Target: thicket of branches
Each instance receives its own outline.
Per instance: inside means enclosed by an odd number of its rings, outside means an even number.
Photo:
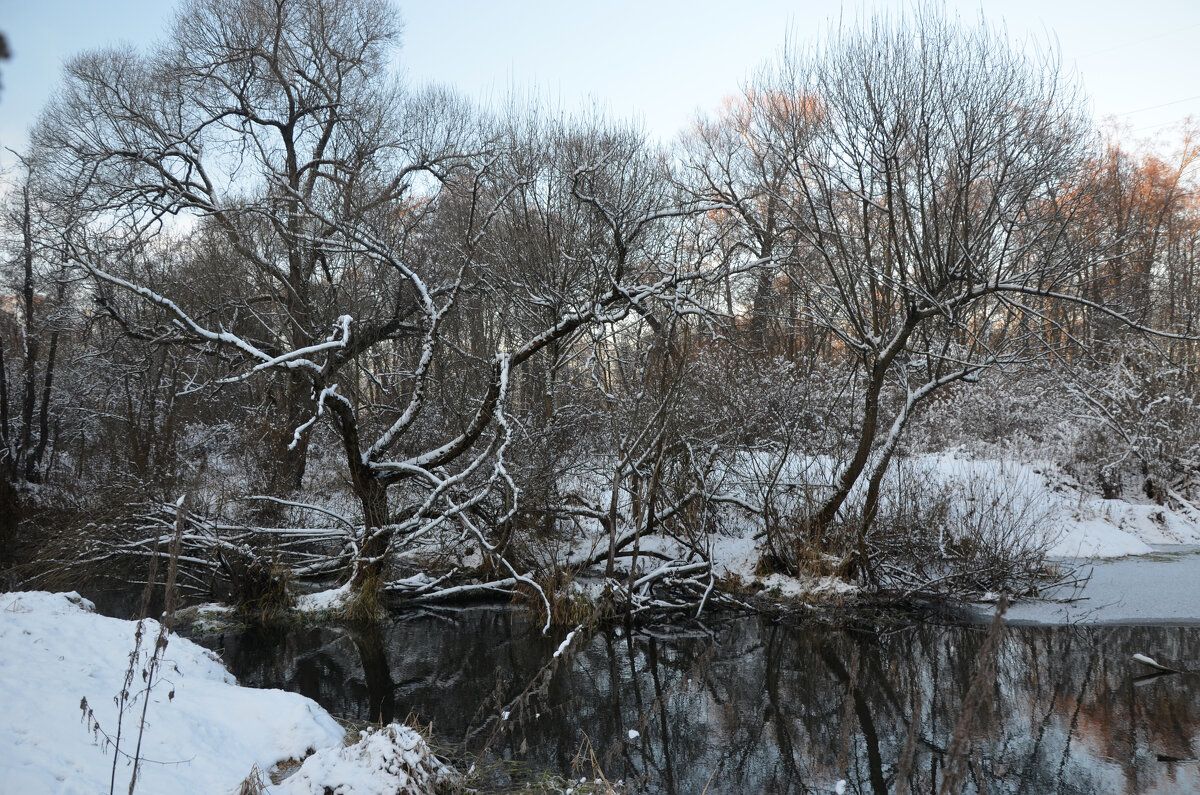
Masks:
[[[827,570],[885,587],[899,520],[887,475],[904,445],[941,445],[1057,433],[1069,418],[1107,441],[1083,475],[1110,494],[1132,477],[1151,495],[1187,502],[1200,439],[1194,421],[1200,221],[1189,170],[1197,153],[1189,137],[1173,159],[1130,152],[1091,128],[1079,89],[1049,52],[1017,47],[993,27],[948,19],[931,6],[902,21],[871,20],[784,55],[666,149],[625,124],[518,103],[485,111],[440,88],[409,88],[393,73],[399,22],[385,0],[190,0],[157,48],[95,50],[72,59],[5,194],[5,295],[0,310],[0,430],[6,557],[26,560],[21,576],[66,577],[84,568],[131,576],[170,525],[175,494],[193,494],[182,559],[184,586],[254,602],[293,578],[347,582],[356,594],[436,599],[502,591],[532,595],[553,615],[553,588],[590,570],[633,609],[699,608],[722,592],[712,559],[723,532],[748,526],[766,565],[790,572]],[[1026,587],[1037,568],[1000,560],[985,587]],[[947,580],[947,568],[981,566],[979,555],[944,558],[904,591]],[[915,539],[941,519],[926,509],[911,528]]]

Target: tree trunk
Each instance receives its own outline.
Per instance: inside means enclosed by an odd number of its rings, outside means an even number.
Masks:
[[[25,463],[26,470],[25,475],[26,480],[31,483],[41,482],[42,478],[41,464],[46,450],[49,438],[49,409],[53,385],[53,376],[58,344],[58,330],[52,333],[47,357],[45,377],[39,413],[39,419],[38,442],[32,453]]]
[[[9,411],[9,400],[7,388],[7,374],[5,364],[3,340],[0,338],[0,443],[2,447],[0,451],[0,460],[4,465],[5,472],[0,481],[6,481],[15,480],[17,471],[17,460],[15,440],[10,434]]]
[[[387,487],[376,478],[356,472],[354,487],[362,507],[365,525],[365,536],[354,569],[351,584],[353,590],[358,591],[365,587],[382,582],[392,533],[388,508]]]
[[[848,498],[853,488],[866,467],[875,438],[878,425],[879,400],[883,385],[886,368],[878,362],[872,370],[867,386],[861,430],[855,455],[843,471],[832,495],[826,500],[817,513],[810,521],[810,531],[818,544],[822,541],[826,530],[835,520],[839,511]]]
[[[833,523],[868,463],[878,430],[880,399],[887,373],[896,356],[904,349],[917,325],[917,318],[910,312],[894,337],[879,353],[869,372],[864,403],[863,419],[855,455],[840,476],[834,492],[810,521],[810,530],[819,544],[827,528]]]
[[[23,384],[21,411],[21,431],[17,462],[18,472],[23,471],[32,454],[33,446],[32,431],[36,392],[36,378],[35,369],[39,351],[38,338],[34,330],[34,303],[33,258],[29,186],[25,185],[23,193],[23,208],[22,223],[24,276],[23,283]]]
[[[266,483],[267,492],[276,495],[286,495],[301,489],[306,467],[309,434],[301,434],[293,446],[295,429],[310,420],[316,409],[312,385],[304,374],[294,371],[287,373],[286,387],[283,391],[284,421],[271,429],[271,448]]]
[[[870,565],[870,558],[867,546],[867,535],[877,516],[882,481],[887,471],[895,449],[894,445],[891,449],[887,450],[870,475],[861,523],[856,532],[856,547],[852,552],[844,574],[851,577],[861,575],[867,583],[873,580],[874,573]]]

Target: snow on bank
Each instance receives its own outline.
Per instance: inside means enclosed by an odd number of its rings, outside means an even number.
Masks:
[[[1046,462],[1025,463],[960,457],[952,453],[916,456],[909,461],[910,469],[928,482],[955,489],[960,497],[973,499],[982,491],[984,497],[1002,496],[1007,505],[1037,518],[1035,531],[1046,541],[1049,555],[1055,558],[1113,558],[1154,553],[1157,545],[1200,545],[1200,513],[1179,505],[1132,502],[1122,499],[1104,499],[1086,490],[1054,465]]]
[[[1162,506],[1130,494],[1131,499],[1104,499],[1081,485],[1051,462],[975,458],[956,451],[911,456],[895,463],[885,480],[882,511],[887,513],[896,497],[925,506],[946,499],[951,519],[959,519],[958,525],[990,536],[993,541],[1043,548],[1053,558],[1114,558],[1152,553],[1160,545],[1200,545],[1200,507],[1187,504],[1173,493]],[[760,504],[763,473],[776,472],[776,505],[782,517],[801,509],[800,498],[813,487],[833,482],[837,465],[830,459],[794,455],[782,463],[759,454],[746,454],[720,475],[725,490],[751,504]],[[733,573],[753,569],[759,551],[751,539],[759,530],[752,522],[731,521],[731,538],[714,542],[715,563]],[[860,482],[850,496],[850,506],[861,500],[864,485]]]
[[[0,594],[0,791],[7,793],[108,793],[113,761],[113,748],[104,749],[82,719],[80,700],[86,698],[102,731],[116,735],[118,710],[114,700],[120,692],[134,645],[135,623],[96,615],[90,602],[74,594],[28,592]],[[211,652],[179,636],[171,636],[147,712],[137,792],[149,793],[222,793],[234,790],[255,766],[266,771],[282,760],[303,757],[314,750],[343,744],[344,730],[312,700],[285,691],[242,688]],[[131,692],[137,699],[126,710],[116,777],[116,790],[127,790],[132,766],[123,754],[135,750],[144,684],[141,673],[158,632],[158,623],[148,620]]]
[[[1077,482],[1059,466],[1049,462],[976,458],[959,451],[910,456],[895,462],[884,481],[879,514],[898,516],[901,522],[927,522],[926,530],[944,535],[944,543],[968,538],[988,549],[1006,549],[1019,556],[1075,560],[1108,559],[1151,554],[1167,546],[1200,546],[1200,505],[1186,503],[1186,495],[1169,494],[1163,505],[1129,494],[1130,499],[1104,499]],[[721,497],[714,522],[717,532],[702,540],[715,577],[792,599],[825,592],[836,597],[855,591],[854,586],[831,578],[764,576],[760,563],[766,548],[763,520],[754,514],[767,504],[784,529],[782,541],[787,542],[787,523],[804,514],[807,500],[837,479],[837,463],[831,459],[791,454],[782,460],[766,451],[746,452],[719,466],[710,477],[710,485]],[[656,534],[638,539],[641,573],[665,560],[694,561],[700,552],[667,534]],[[566,552],[565,568],[581,568],[584,561],[602,560],[608,540],[607,531],[597,522],[592,531],[575,538]],[[589,504],[607,506],[611,498],[603,479],[573,484]],[[852,513],[863,500],[865,488],[860,481],[846,503]],[[581,593],[595,597],[603,586],[593,582],[582,586]],[[628,572],[629,557],[614,561],[621,576]],[[627,496],[621,495],[620,509],[627,514],[631,509]]]
[[[345,607],[351,594],[350,587],[348,583],[339,587],[310,594],[304,594],[299,596],[296,601],[295,610],[300,613],[313,613],[318,614],[328,612],[335,612]]]
[[[321,795],[331,792],[347,795],[424,795],[449,789],[454,780],[454,772],[433,756],[423,738],[409,727],[394,723],[381,729],[360,732],[360,741],[348,747],[324,749],[309,757],[297,772],[269,791],[275,795]]]

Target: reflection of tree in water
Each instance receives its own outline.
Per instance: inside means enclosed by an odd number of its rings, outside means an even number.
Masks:
[[[842,777],[854,792],[936,792],[944,775],[947,748],[974,674],[985,632],[980,628],[916,625],[886,633],[855,633],[742,619],[724,621],[703,631],[628,632],[616,627],[575,641],[566,660],[546,666],[559,641],[500,611],[477,610],[398,621],[376,632],[317,629],[226,637],[226,658],[240,678],[252,684],[290,687],[311,696],[336,713],[361,719],[414,716],[433,723],[442,743],[568,773],[586,736],[605,774],[663,792],[827,792]],[[996,659],[997,675],[967,750],[966,791],[1038,793],[1180,792],[1200,790],[1200,679],[1173,675],[1136,687],[1129,657],[1137,651],[1193,665],[1200,660],[1200,627],[1012,627],[1003,636]],[[904,756],[912,759],[902,780],[896,776]]]

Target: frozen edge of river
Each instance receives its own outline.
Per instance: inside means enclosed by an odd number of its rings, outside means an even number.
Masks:
[[[1013,624],[1057,625],[1076,624],[1157,624],[1200,625],[1200,547],[1193,545],[1154,545],[1148,554],[1098,560],[1065,560],[1064,564],[1077,567],[1082,575],[1091,575],[1080,588],[1062,587],[1047,592],[1044,599],[1018,601],[1009,608],[1006,619]],[[982,604],[976,608],[980,618],[986,618],[993,608]]]

